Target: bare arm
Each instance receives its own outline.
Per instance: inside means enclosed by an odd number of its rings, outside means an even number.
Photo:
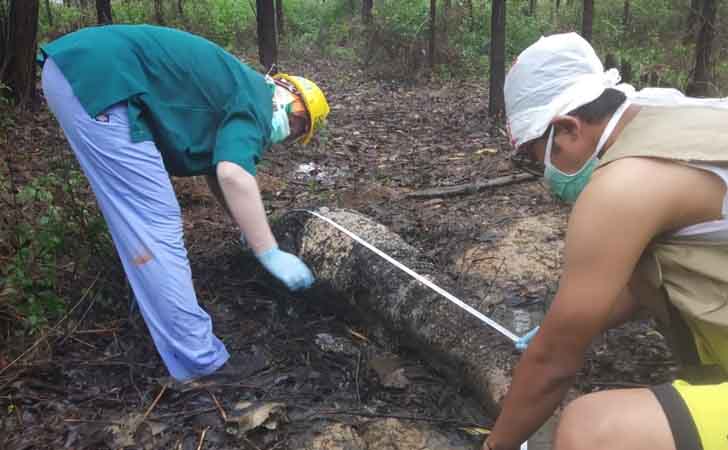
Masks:
[[[502,412],[488,441],[489,446],[495,450],[516,448],[547,420],[561,401],[582,365],[585,351],[594,337],[610,327],[624,321],[634,310],[635,304],[625,289],[640,255],[653,237],[675,225],[673,220],[686,212],[678,208],[681,202],[679,190],[685,188],[674,183],[667,189],[664,181],[653,178],[651,183],[644,183],[644,172],[638,163],[635,170],[631,167],[621,172],[595,178],[579,198],[570,218],[566,247],[565,265],[556,298],[541,328],[516,368],[511,388],[504,401]],[[648,164],[649,173],[654,173],[654,168]]]
[[[260,194],[256,179],[241,167],[236,164],[224,161],[217,164],[216,174],[222,196],[231,216],[239,226],[253,252],[258,255],[272,248],[277,244],[268,224],[265,211]]]

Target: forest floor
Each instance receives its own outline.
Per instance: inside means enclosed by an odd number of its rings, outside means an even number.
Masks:
[[[56,448],[237,449],[478,449],[483,438],[473,427],[489,427],[493,421],[458,383],[441,376],[408,351],[372,335],[356,317],[340,317],[273,286],[249,253],[238,244],[236,228],[214,201],[202,179],[174,179],[184,216],[185,237],[200,303],[212,314],[215,331],[232,353],[249,361],[250,373],[244,380],[223,386],[182,388],[171,386],[139,313],[129,309],[129,294],[116,258],[100,280],[69,272],[67,284],[78,288],[68,296],[81,304],[64,325],[48,334],[29,356],[7,368],[8,363],[37,340],[39,335],[8,337],[0,353],[0,437],[0,448],[11,450]],[[332,109],[327,128],[314,146],[270,149],[259,169],[259,183],[271,219],[293,208],[340,207],[358,210],[391,228],[457,281],[463,297],[487,299],[491,303],[541,302],[546,306],[556,290],[568,209],[554,201],[537,180],[452,197],[414,198],[407,195],[418,190],[477,182],[514,173],[507,161],[508,145],[502,130],[492,126],[486,112],[488,94],[483,81],[389,81],[377,79],[352,64],[321,59],[304,64],[289,62],[284,69],[313,78],[326,91]],[[584,392],[617,387],[641,386],[670,379],[674,364],[662,340],[647,321],[612,330],[594,344],[576,384]],[[42,105],[40,112],[18,115],[11,137],[21,180],[48,171],[44,156],[70,151],[53,118]]]

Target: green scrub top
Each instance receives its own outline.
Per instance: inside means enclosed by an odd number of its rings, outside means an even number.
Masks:
[[[197,36],[175,29],[144,25],[111,25],[82,29],[64,36],[42,47],[41,62],[51,57],[69,82],[80,102],[90,116],[95,117],[114,104],[127,102],[132,142],[153,140],[162,154],[165,166],[171,175],[180,176],[214,174],[217,162],[225,161],[236,163],[253,175],[264,150],[271,145],[272,93],[263,76],[214,43]]]

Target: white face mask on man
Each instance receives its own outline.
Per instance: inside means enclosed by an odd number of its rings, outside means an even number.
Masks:
[[[593,172],[597,167],[599,163],[598,156],[611,135],[623,114],[631,103],[627,99],[615,112],[608,122],[599,139],[596,147],[590,158],[587,161],[580,169],[573,173],[565,173],[552,164],[551,157],[554,135],[554,126],[552,125],[547,141],[544,159],[545,170],[544,177],[554,195],[561,200],[567,203],[574,203],[589,181]]]

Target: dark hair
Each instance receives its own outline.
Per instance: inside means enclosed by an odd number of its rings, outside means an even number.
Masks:
[[[577,117],[588,123],[593,124],[601,121],[612,114],[623,104],[626,99],[626,95],[621,91],[611,88],[607,88],[598,98],[569,112],[568,115]]]

